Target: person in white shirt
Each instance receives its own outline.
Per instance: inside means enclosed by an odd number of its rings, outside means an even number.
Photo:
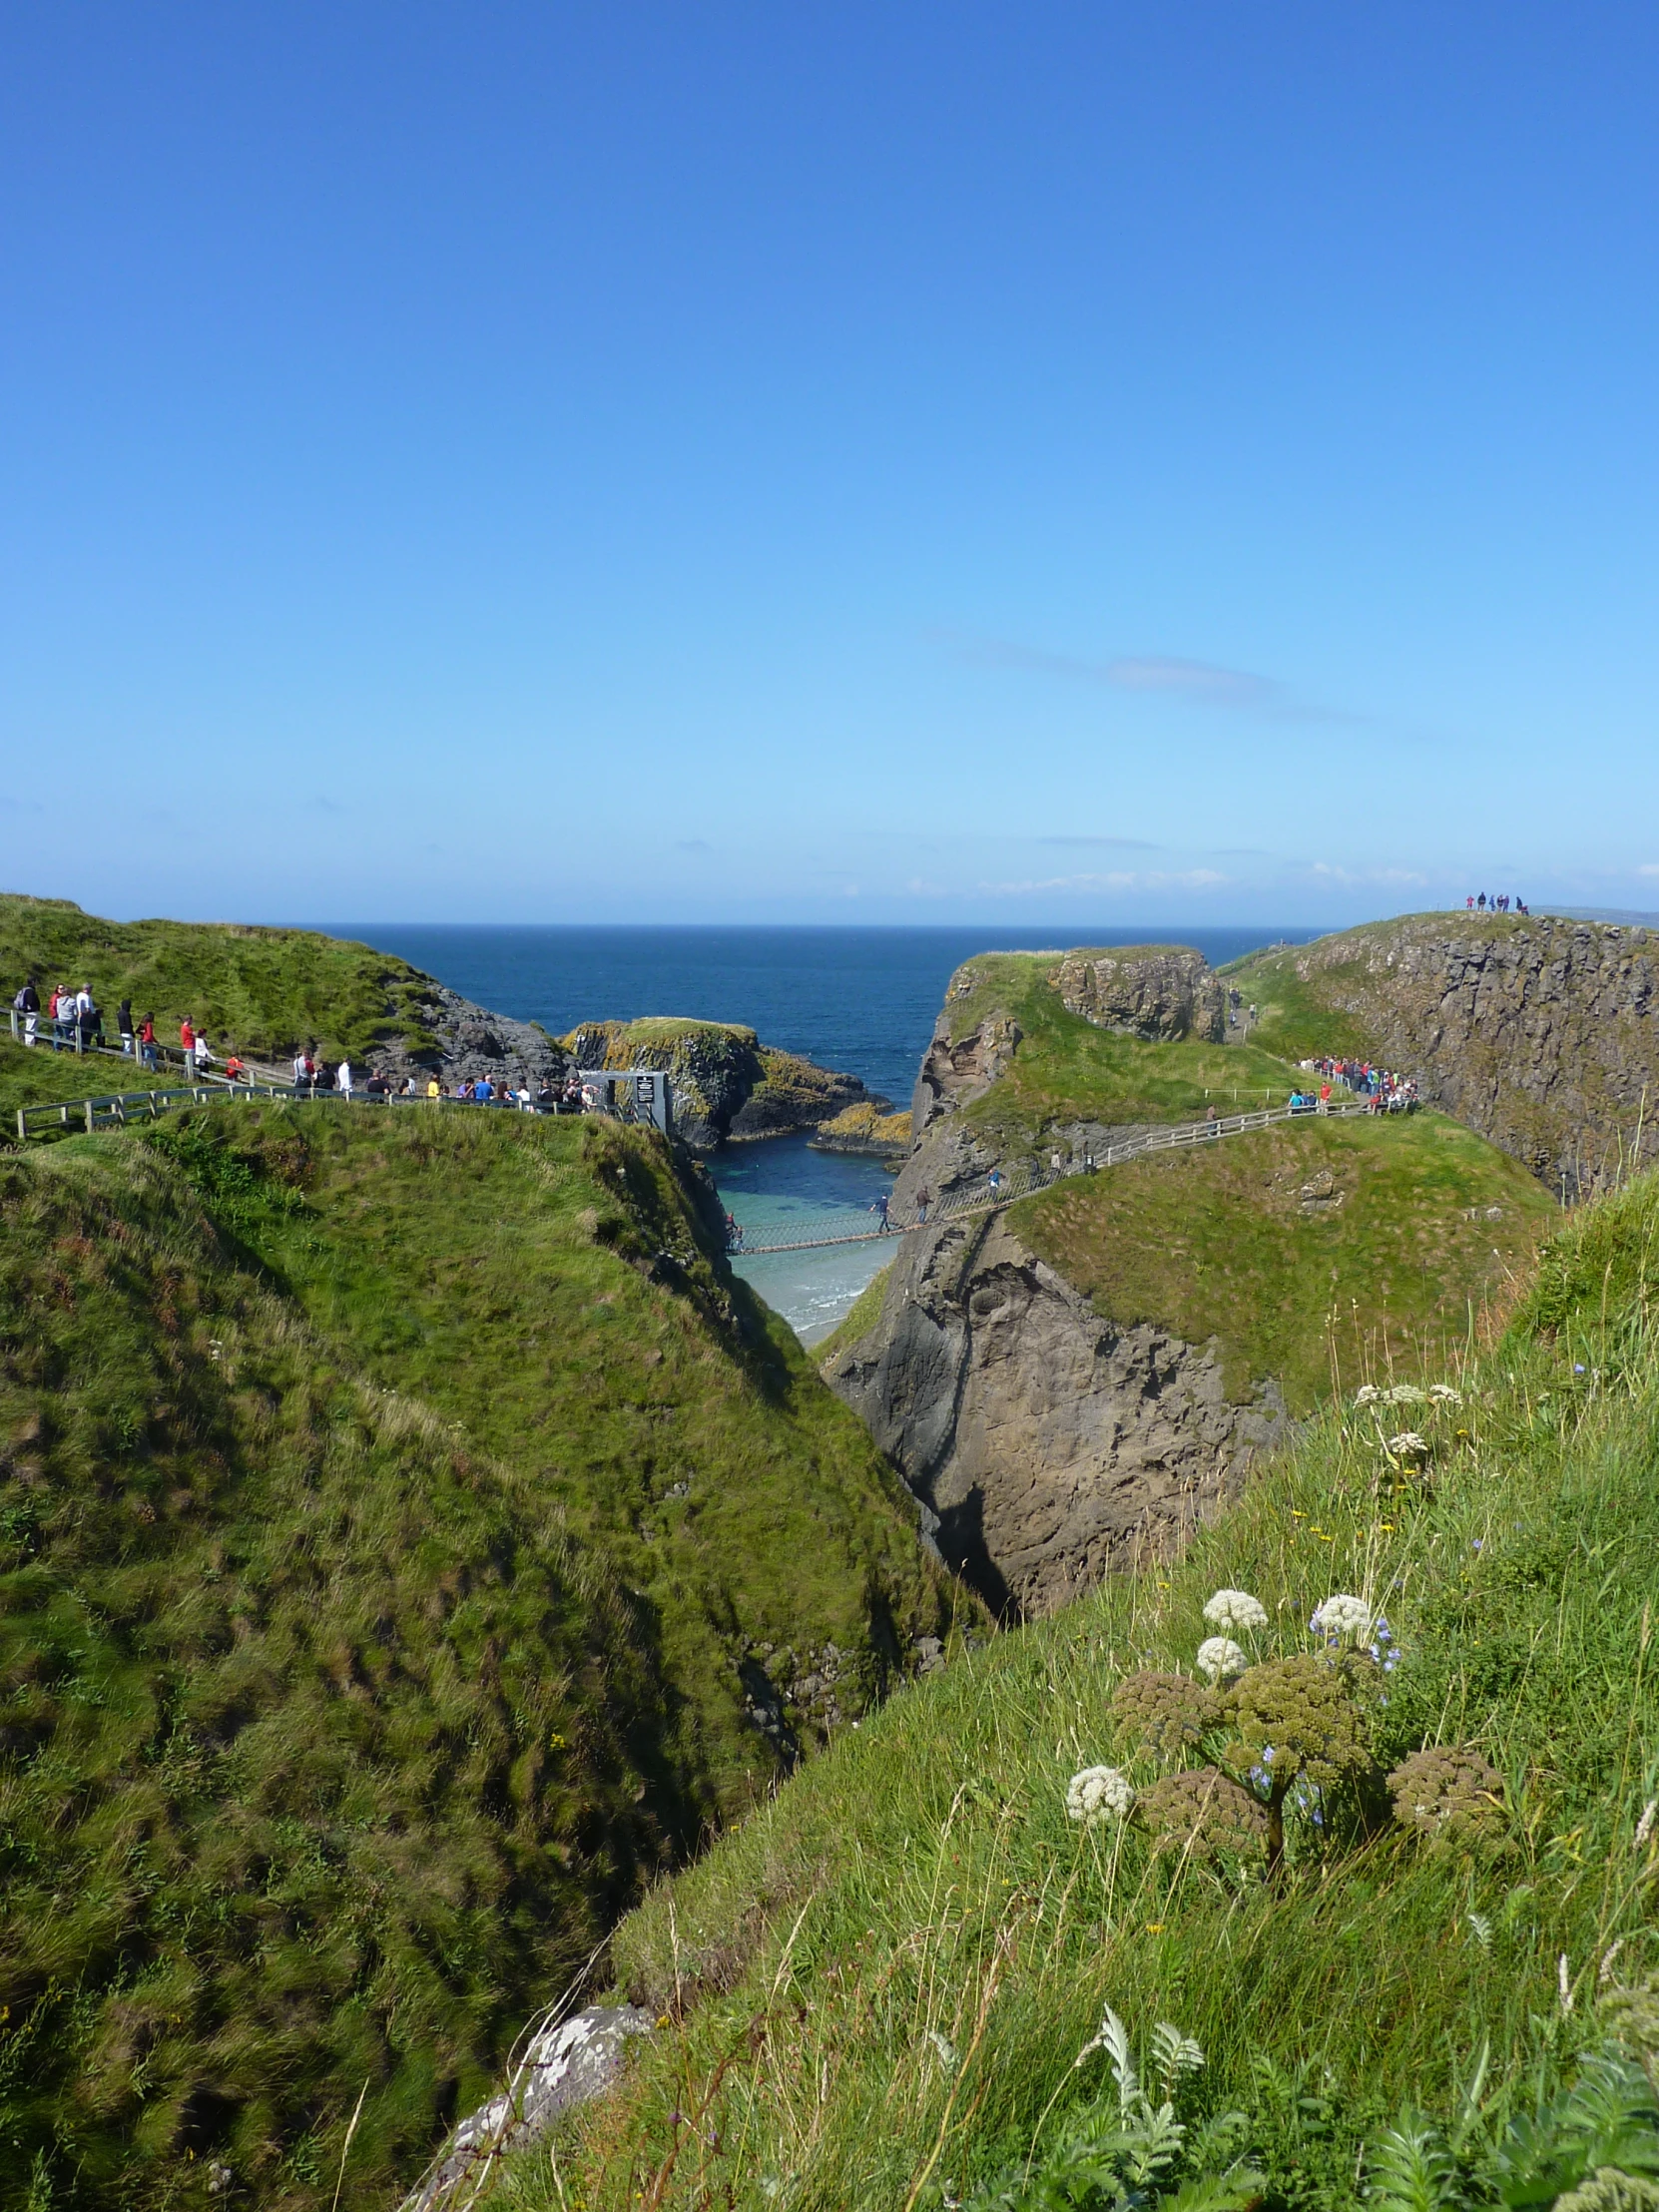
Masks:
[[[352,1094],[352,1077],[348,1059],[343,1059],[339,1064],[337,1075],[337,1086],[342,1097],[349,1100]]]
[[[309,1070],[307,1057],[302,1047],[295,1052],[292,1062],[292,1076],[295,1095],[300,1095],[309,1089]]]

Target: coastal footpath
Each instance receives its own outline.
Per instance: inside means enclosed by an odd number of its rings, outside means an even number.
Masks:
[[[862,1082],[762,1042],[743,1025],[687,1020],[595,1021],[556,1038],[539,1025],[484,1008],[393,955],[314,931],[160,920],[118,923],[86,913],[70,901],[0,893],[0,975],[37,979],[44,993],[55,982],[90,985],[113,1037],[116,1008],[126,1000],[139,1020],[154,1012],[163,1039],[173,1039],[186,1015],[222,1059],[233,1050],[283,1079],[294,1051],[309,1045],[325,1063],[349,1057],[359,1074],[378,1068],[394,1081],[438,1079],[447,1090],[464,1081],[560,1086],[577,1068],[658,1069],[673,1076],[680,1140],[700,1154],[732,1141],[815,1129],[851,1107],[871,1103]]]

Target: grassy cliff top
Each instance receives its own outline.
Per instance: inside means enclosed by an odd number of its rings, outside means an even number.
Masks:
[[[1469,1340],[1470,1329],[1525,1273],[1536,1245],[1561,1219],[1552,1198],[1520,1165],[1465,1128],[1436,1113],[1355,1120],[1308,1118],[1181,1152],[1150,1155],[1088,1178],[1072,1178],[1013,1210],[1012,1224],[1032,1249],[1121,1326],[1154,1322],[1190,1343],[1218,1343],[1230,1394],[1243,1399],[1264,1377],[1278,1378],[1290,1410],[1302,1414],[1333,1391],[1367,1381],[1433,1379]]]
[[[419,1010],[430,994],[431,980],[401,960],[363,945],[310,931],[236,924],[194,924],[161,919],[119,923],[88,914],[71,902],[3,893],[0,897],[0,980],[7,1002],[22,981],[33,975],[44,994],[55,983],[90,984],[112,1032],[117,1005],[128,998],[137,1020],[154,1013],[159,1033],[174,1041],[181,1018],[192,1016],[220,1053],[233,1046],[247,1053],[281,1057],[313,1037],[328,1056],[367,1054],[376,1043],[400,1036],[421,1037]]]
[[[605,1064],[621,1067],[630,1066],[635,1049],[672,1051],[691,1040],[702,1039],[754,1049],[758,1043],[757,1031],[747,1025],[686,1017],[652,1016],[629,1021],[597,1020],[581,1023],[558,1041],[568,1050],[574,1050],[579,1038],[604,1039],[611,1056]]]
[[[1659,1703],[1649,1695],[1659,1504],[1652,1468],[1659,1385],[1654,1329],[1659,1183],[1652,1179],[1566,1233],[1544,1262],[1548,1328],[1530,1310],[1492,1352],[1450,1376],[1462,1403],[1408,1417],[1432,1431],[1431,1478],[1393,1495],[1371,1415],[1339,1410],[1311,1424],[1179,1562],[1120,1579],[908,1689],[625,1923],[615,1946],[624,1985],[672,2017],[613,2097],[573,2119],[559,2145],[557,2188],[544,2161],[517,2162],[515,2204],[623,2207],[646,2174],[664,2212],[708,2204],[842,2208],[1093,2203],[1084,2178],[1048,2179],[1061,2143],[1094,2126],[1103,2158],[1121,2112],[1100,2030],[1109,2004],[1143,2058],[1160,2021],[1197,2040],[1205,2063],[1181,2097],[1189,2121],[1237,2114],[1200,2140],[1209,2174],[1245,2160],[1262,2179],[1178,2201],[1289,2212],[1553,2201],[1584,2169],[1546,2110],[1532,2144],[1561,2158],[1555,2181],[1497,2191],[1507,2123],[1533,2115],[1617,2029],[1610,1997],[1648,1974],[1659,1840],[1645,1811],[1659,1776]],[[1113,1763],[1144,1793],[1171,1767],[1113,1721],[1119,1681],[1143,1667],[1193,1674],[1205,1600],[1220,1586],[1254,1594],[1267,1615],[1250,1656],[1311,1654],[1310,1612],[1334,1591],[1384,1609],[1400,1658],[1367,1724],[1380,1770],[1426,1746],[1469,1747],[1497,1771],[1497,1841],[1485,1848],[1427,1840],[1329,1790],[1292,1815],[1285,1874],[1273,1884],[1231,1859],[1152,1850],[1142,1826],[1086,1828],[1066,1815],[1073,1772]],[[1406,2105],[1463,2134],[1437,2180],[1384,2195],[1373,2145]],[[1634,2069],[1603,2080],[1637,2105],[1626,2150],[1648,2160],[1655,2146],[1650,2093]]]
[[[247,2201],[297,2212],[327,2203],[356,2093],[369,2086],[351,2157],[351,2198],[395,2200],[452,2110],[478,2100],[528,2012],[565,1983],[645,1881],[776,1781],[781,1757],[745,1711],[773,1680],[779,1731],[810,1747],[824,1717],[805,1678],[831,1675],[842,1722],[858,1714],[961,1603],[920,1549],[911,1509],[859,1424],[826,1391],[788,1330],[734,1281],[660,1140],[610,1124],[265,1104],[195,1109],[151,1131],[81,1137],[0,1160],[0,1871],[1,2139],[36,2201],[138,2211],[202,2201],[208,2161],[228,2162]]]
[[[1023,1034],[1010,1065],[986,1093],[967,1109],[967,1120],[1010,1145],[1040,1143],[1045,1129],[1075,1120],[1111,1125],[1199,1120],[1212,1102],[1228,1113],[1283,1100],[1301,1079],[1283,1059],[1250,1046],[1199,1042],[1155,1043],[1109,1032],[1068,1011],[1047,979],[1058,954],[1004,954],[981,955],[959,969],[946,1005],[952,1042],[960,1042],[994,1014],[1013,1018]],[[1108,948],[1114,957],[1148,948]]]

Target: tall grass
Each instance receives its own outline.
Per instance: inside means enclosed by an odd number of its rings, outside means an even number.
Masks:
[[[1482,2099],[1522,2103],[1592,2040],[1603,1975],[1633,1978],[1655,1966],[1659,1842],[1635,1838],[1659,1784],[1655,1627],[1659,1582],[1659,1341],[1651,1299],[1659,1185],[1651,1177],[1576,1223],[1548,1254],[1508,1333],[1452,1376],[1465,1404],[1441,1417],[1430,1481],[1397,1494],[1371,1413],[1336,1410],[1312,1425],[1177,1567],[1149,1567],[909,1688],[622,1925],[614,1946],[621,1984],[656,2008],[662,2026],[622,2089],[511,2169],[512,2199],[527,2206],[723,2205],[842,2208],[945,2204],[1040,2146],[1101,2088],[1100,2057],[1075,2064],[1108,2003],[1140,2032],[1169,2019],[1205,2046],[1204,2102],[1240,2111],[1272,2206],[1337,2208],[1358,2201],[1365,2142],[1404,2103],[1446,2109],[1482,2065]],[[1431,1742],[1477,1745],[1504,1775],[1511,1842],[1496,1858],[1430,1850],[1396,1828],[1326,1838],[1306,1822],[1293,1829],[1288,1874],[1273,1886],[1151,1853],[1138,1833],[1079,1830],[1064,1817],[1065,1781],[1078,1766],[1113,1759],[1145,1784],[1159,1766],[1112,1736],[1107,1700],[1121,1674],[1145,1665],[1191,1668],[1204,1598],[1218,1583],[1252,1589],[1269,1609],[1264,1649],[1307,1648],[1311,1608],[1331,1590],[1355,1591],[1386,1611],[1405,1653],[1378,1725],[1382,1765]]]

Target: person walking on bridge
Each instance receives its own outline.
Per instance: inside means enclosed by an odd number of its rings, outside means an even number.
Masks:
[[[878,1216],[878,1232],[884,1234],[888,1232],[890,1226],[888,1218],[889,1201],[888,1194],[883,1190],[866,1210]]]

